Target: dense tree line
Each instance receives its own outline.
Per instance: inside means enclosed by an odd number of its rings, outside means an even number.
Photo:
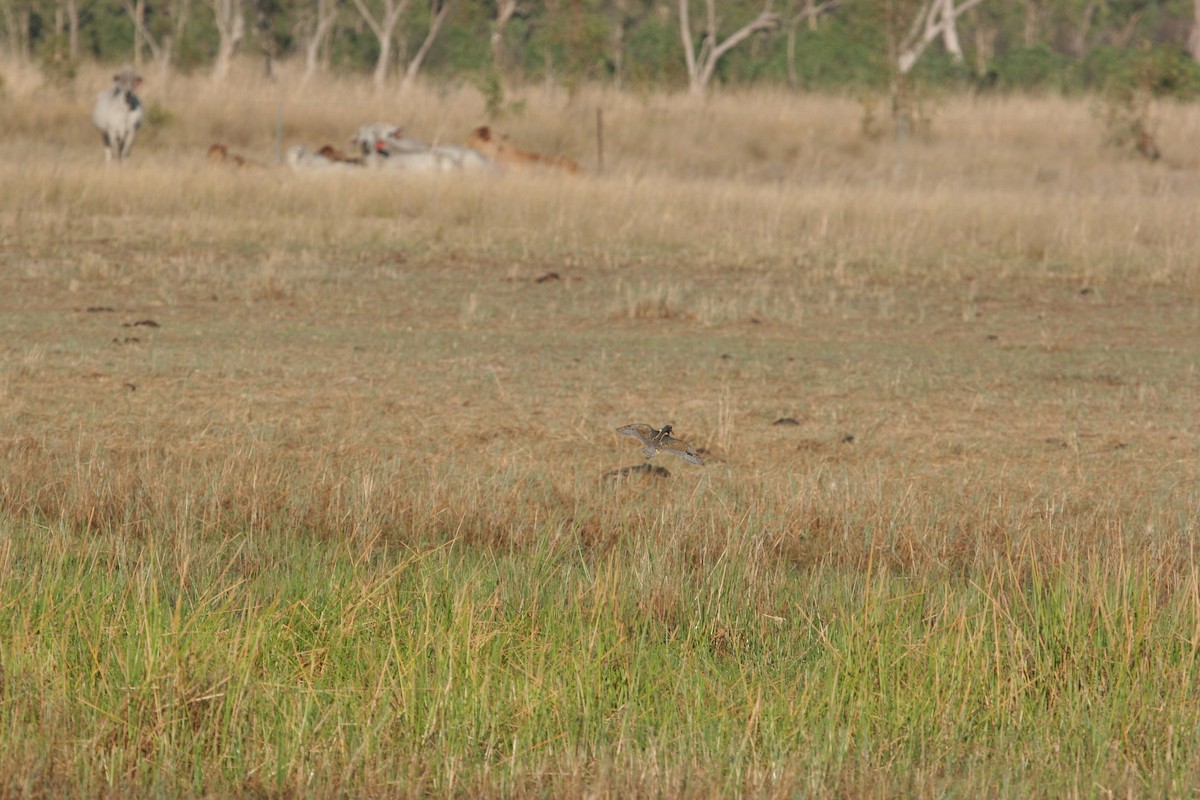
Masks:
[[[1114,77],[1152,68],[1147,79],[1174,94],[1189,94],[1200,84],[1196,64],[1200,56],[1200,0],[715,0],[191,0],[0,0],[0,49],[6,57],[37,62],[50,79],[69,81],[79,63],[90,60],[224,76],[231,58],[253,56],[269,74],[281,58],[295,61],[307,77],[319,72],[372,74],[378,86],[403,85],[419,74],[434,80],[473,80],[486,88],[546,80],[568,86],[600,81],[626,86],[693,87],[771,83],[807,89],[858,89],[893,85],[898,74],[911,72],[935,84],[1002,89],[1077,90],[1102,88]]]

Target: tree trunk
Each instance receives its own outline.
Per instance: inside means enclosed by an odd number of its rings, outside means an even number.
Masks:
[[[611,58],[613,70],[613,79],[615,88],[620,89],[623,84],[624,62],[624,50],[626,27],[626,20],[628,12],[627,0],[616,0],[614,6],[615,18],[611,43],[612,49]]]
[[[172,62],[174,44],[183,39],[185,29],[190,17],[191,0],[178,0],[172,10],[174,17],[172,34],[164,44],[163,60],[160,64],[160,69],[164,77]]]
[[[329,33],[338,17],[339,5],[335,0],[317,0],[316,9],[316,25],[311,35],[304,45],[305,59],[305,69],[301,82],[301,86],[307,84],[315,74],[319,67],[321,50],[325,46]]]
[[[449,12],[454,0],[431,0],[430,9],[431,16],[429,30],[419,49],[407,66],[400,88],[399,93],[404,94],[414,83],[421,67]]]
[[[245,23],[241,0],[210,0],[219,37],[218,50],[212,73],[214,81],[221,82],[227,78],[230,68],[232,57],[245,32]]]
[[[1200,0],[1193,0],[1193,22],[1188,41],[1188,51],[1194,60],[1200,62]]]
[[[786,61],[788,81],[789,88],[794,91],[799,88],[799,80],[798,73],[795,62],[797,31],[797,25],[794,20],[788,28],[786,47]]]
[[[920,6],[909,33],[901,44],[897,64],[900,74],[905,75],[914,67],[930,44],[940,37],[947,50],[958,60],[962,61],[963,55],[958,37],[956,24],[958,16],[979,4],[983,0],[965,0],[956,7],[955,0],[925,0]]]
[[[19,43],[15,17],[12,5],[11,0],[0,0],[0,12],[3,16],[5,25],[4,26],[8,36],[8,49],[10,57],[16,58],[18,51],[18,47]]]
[[[123,0],[122,5],[131,18],[134,26],[134,67],[140,70],[142,63],[142,53],[144,49],[149,48],[153,59],[158,62],[160,58],[160,49],[158,43],[145,27],[145,0]]]
[[[1027,48],[1033,47],[1037,41],[1037,33],[1039,26],[1039,10],[1035,0],[1024,0],[1024,14],[1022,36],[1023,46]]]
[[[799,79],[795,63],[796,45],[799,23],[806,21],[809,32],[817,31],[819,17],[840,5],[841,0],[804,0],[804,6],[788,20],[786,59],[789,88],[796,90],[799,86]],[[794,11],[798,6],[792,5]]]
[[[133,11],[134,32],[133,55],[133,61],[134,67],[140,71],[142,64],[142,53],[144,45],[144,38],[143,34],[145,30],[144,22],[145,12],[145,4],[144,0],[135,0]]]
[[[21,39],[21,52],[20,56],[22,61],[27,62],[31,60],[32,53],[31,48],[32,16],[31,8],[26,4],[19,12]]]
[[[68,38],[68,57],[73,62],[78,61],[79,55],[79,37],[80,21],[78,4],[78,0],[66,0],[66,7]]]
[[[29,0],[0,0],[0,13],[3,17],[8,39],[8,46],[9,56],[23,63],[29,61],[31,54],[30,48],[31,42],[31,12]]]
[[[954,0],[942,0],[942,42],[946,51],[955,61],[960,63],[964,61],[964,55],[957,29],[957,13],[954,7]]]
[[[997,28],[980,24],[976,27],[974,35],[975,45],[975,67],[976,75],[982,78],[988,74],[990,63],[995,55],[995,45],[999,32]]]
[[[409,0],[383,0],[382,12],[378,20],[363,0],[354,0],[355,6],[376,37],[379,43],[379,56],[373,75],[373,84],[376,91],[381,91],[385,83],[391,56],[395,28],[401,16],[407,8]]]
[[[518,10],[518,0],[496,0],[497,6],[497,17],[493,25],[489,40],[493,63],[496,72],[503,85],[506,75],[506,62],[503,39],[505,27]]]
[[[1071,37],[1071,50],[1073,55],[1081,58],[1086,54],[1087,46],[1087,39],[1099,4],[1094,0],[1086,6],[1079,24]]]
[[[690,23],[689,0],[679,0],[680,32],[689,79],[689,93],[695,96],[702,96],[707,90],[719,61],[727,52],[757,32],[775,30],[781,26],[783,19],[769,10],[770,4],[769,0],[760,15],[721,42],[717,43],[717,28],[715,0],[706,0],[707,17],[705,35],[697,53],[694,47]]]

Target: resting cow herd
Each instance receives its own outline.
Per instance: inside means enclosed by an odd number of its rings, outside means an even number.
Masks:
[[[547,168],[560,170],[570,174],[580,174],[583,170],[575,161],[557,156],[544,156],[524,151],[493,135],[487,127],[476,128],[465,146],[441,144],[432,145],[406,134],[405,128],[390,123],[378,122],[361,126],[347,141],[355,154],[344,153],[328,144],[314,151],[297,144],[287,151],[286,163],[295,170],[338,170],[373,169],[417,173],[496,172],[508,169]]]
[[[584,171],[577,162],[565,157],[532,153],[509,143],[506,137],[496,135],[486,125],[473,130],[465,145],[431,144],[407,135],[403,127],[383,122],[362,125],[345,143],[353,152],[347,153],[327,144],[313,151],[301,145],[292,146],[286,153],[286,163],[296,171],[348,171],[372,169],[417,173],[495,172],[509,170],[540,169],[555,170],[574,175]],[[92,114],[93,124],[101,131],[107,161],[121,161],[129,157],[136,134],[144,120],[144,111],[136,92],[143,80],[132,67],[125,66],[113,76],[113,86],[98,95]],[[225,144],[215,143],[207,150],[207,159],[214,164],[236,168],[263,168],[263,164],[232,152]]]

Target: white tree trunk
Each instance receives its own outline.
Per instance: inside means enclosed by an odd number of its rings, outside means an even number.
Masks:
[[[148,49],[159,73],[160,80],[165,79],[169,71],[173,55],[174,42],[182,37],[190,12],[190,0],[174,0],[167,10],[172,20],[172,31],[163,35],[161,42],[145,27],[144,12],[145,8],[143,0],[122,0],[122,5],[135,24],[135,34]],[[135,65],[141,58],[135,55]]]
[[[364,0],[354,0],[354,4],[365,21],[375,35],[379,43],[379,54],[373,77],[373,83],[376,91],[381,91],[385,83],[390,60],[395,29],[401,16],[407,8],[410,0],[383,0],[380,16],[376,18]]]
[[[304,44],[305,60],[305,69],[301,81],[302,86],[308,83],[318,70],[320,62],[320,53],[337,18],[340,9],[338,3],[333,0],[316,0],[316,19],[314,28]]]
[[[68,57],[73,61],[77,61],[79,56],[79,39],[80,21],[78,4],[78,0],[66,0],[66,4],[68,35]]]
[[[964,61],[964,55],[957,29],[957,12],[953,4],[953,0],[942,0],[942,43],[946,51],[955,61],[960,63]]]
[[[1200,0],[1193,0],[1193,23],[1188,42],[1188,50],[1193,59],[1200,62]]]
[[[11,0],[0,0],[0,12],[3,16],[8,39],[9,56],[13,58],[19,58],[22,52],[21,35],[18,19]]]
[[[930,44],[940,37],[948,52],[958,60],[964,59],[957,31],[957,18],[963,13],[979,4],[983,0],[965,0],[956,6],[954,0],[923,0],[909,32],[901,46],[897,64],[901,74],[906,74],[914,67]]]
[[[776,30],[782,23],[782,19],[770,10],[770,0],[759,15],[718,44],[715,0],[706,0],[707,19],[705,32],[698,53],[694,47],[690,21],[689,0],[679,0],[680,31],[689,79],[689,90],[692,95],[699,96],[705,93],[721,57],[756,32]]]
[[[454,0],[431,0],[430,14],[431,13],[429,30],[417,52],[410,61],[407,67],[399,89],[399,94],[404,94],[414,83],[421,67],[453,4]]]
[[[134,26],[133,61],[133,66],[140,71],[142,64],[142,53],[144,41],[143,35],[145,31],[144,20],[145,4],[144,0],[136,0],[130,11],[133,18]],[[130,5],[126,3],[127,7]]]
[[[818,20],[821,15],[834,9],[840,5],[841,0],[804,0],[804,6],[798,10],[793,6],[794,13],[788,21],[788,30],[786,48],[786,58],[789,88],[797,89],[799,82],[795,61],[797,33],[799,24],[806,21],[809,32],[816,32]]]
[[[518,10],[518,0],[496,0],[497,8],[497,17],[493,25],[489,41],[494,67],[502,83],[505,75],[505,56],[503,44],[504,31],[508,23]]]
[[[242,4],[242,0],[210,0],[210,5],[214,12],[214,17],[219,37],[218,50],[212,74],[213,79],[219,82],[225,80],[229,73],[232,57],[245,32],[245,24]]]

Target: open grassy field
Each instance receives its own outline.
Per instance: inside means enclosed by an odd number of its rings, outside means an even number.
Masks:
[[[1187,796],[1200,787],[1200,424],[1200,108],[1158,109],[1164,163],[1143,164],[1106,149],[1089,99],[948,98],[932,105],[932,128],[904,142],[864,136],[858,101],[767,92],[719,95],[702,104],[667,95],[529,91],[520,112],[492,121],[472,88],[425,89],[412,98],[372,97],[365,83],[267,84],[248,72],[223,90],[195,78],[149,79],[141,94],[153,117],[125,167],[108,169],[87,116],[107,73],[97,68],[68,91],[42,89],[28,72],[6,66],[0,166],[0,796],[181,797],[636,796]],[[423,138],[457,142],[486,121],[527,147],[577,158],[593,175],[413,178],[213,168],[203,158],[211,141],[270,163],[281,103],[286,145],[340,143],[360,122],[393,119]],[[703,468],[658,456],[670,476],[605,474],[643,461],[636,444],[613,431],[628,422],[669,423],[708,459]],[[595,110],[605,111],[604,170],[596,175]]]

